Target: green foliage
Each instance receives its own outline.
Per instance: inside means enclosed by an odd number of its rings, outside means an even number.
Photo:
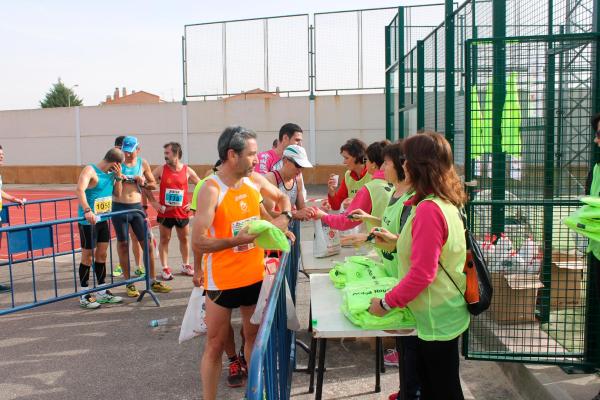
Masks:
[[[58,78],[58,82],[53,85],[50,91],[46,94],[44,99],[40,102],[40,106],[43,108],[66,107],[71,106],[79,106],[83,105],[83,101],[76,95],[72,89],[64,85],[60,78]]]

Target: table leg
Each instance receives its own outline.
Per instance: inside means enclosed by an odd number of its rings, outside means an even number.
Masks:
[[[407,387],[406,383],[404,365],[405,353],[404,348],[404,344],[401,337],[396,337],[396,349],[398,353],[399,359],[399,372],[400,392],[400,396],[398,400],[407,400]]]
[[[385,349],[383,347],[383,343],[382,338],[377,338],[381,341],[380,350],[381,348],[380,354],[380,358],[381,372],[384,373],[386,372],[386,369],[384,361],[384,353]]]
[[[325,367],[325,363],[326,347],[327,339],[323,338],[318,340],[320,342],[319,351],[319,357],[317,381],[317,385],[315,397],[315,400],[321,400],[322,394],[323,380],[323,376]]]
[[[381,359],[382,346],[382,342],[381,338],[377,337],[376,338],[375,361],[376,371],[375,388],[375,392],[378,393],[381,391],[380,381]]]
[[[315,366],[316,352],[318,343],[317,339],[313,338],[312,337],[311,341],[309,357],[307,369],[310,376],[309,389],[309,393],[314,393],[314,384]]]

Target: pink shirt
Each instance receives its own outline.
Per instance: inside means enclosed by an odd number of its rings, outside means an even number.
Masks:
[[[273,165],[277,163],[280,159],[279,155],[278,155],[274,149],[267,150],[269,151],[262,152],[257,155],[258,159],[258,163],[255,167],[255,171],[263,175],[267,173],[272,171]]]
[[[331,227],[338,230],[348,230],[362,223],[360,220],[352,220],[346,217],[352,210],[360,209],[370,214],[372,210],[372,204],[370,195],[366,187],[364,185],[357,193],[343,214],[339,214],[322,216],[322,221],[329,225]],[[373,179],[384,179],[384,173],[382,170],[374,171]]]
[[[448,238],[448,227],[444,216],[439,206],[432,201],[423,201],[417,206],[412,225],[412,242],[409,271],[395,287],[385,295],[385,302],[392,307],[404,307],[417,296],[434,281],[438,268],[438,262],[443,246]],[[414,197],[407,201],[404,205],[412,205]]]

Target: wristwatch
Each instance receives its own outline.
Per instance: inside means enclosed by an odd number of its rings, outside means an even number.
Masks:
[[[384,298],[380,299],[380,304],[383,309],[390,312],[391,308],[386,302]]]
[[[293,217],[291,211],[282,211],[281,215],[285,215],[288,219],[289,220],[291,221]]]
[[[92,211],[91,208],[85,208],[84,210],[84,214],[85,214]]]

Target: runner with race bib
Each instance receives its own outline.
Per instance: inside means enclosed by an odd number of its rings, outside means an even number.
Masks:
[[[172,229],[174,226],[178,237],[182,260],[181,273],[192,277],[194,270],[189,261],[189,224],[190,202],[188,194],[188,181],[196,185],[200,180],[195,171],[187,165],[181,162],[182,150],[180,143],[170,142],[164,145],[164,154],[165,164],[157,168],[153,172],[155,179],[160,182],[159,201],[153,203],[157,209],[160,235],[159,256],[162,266],[162,277],[167,280],[173,279],[172,271],[168,263],[168,247],[171,237]]]

